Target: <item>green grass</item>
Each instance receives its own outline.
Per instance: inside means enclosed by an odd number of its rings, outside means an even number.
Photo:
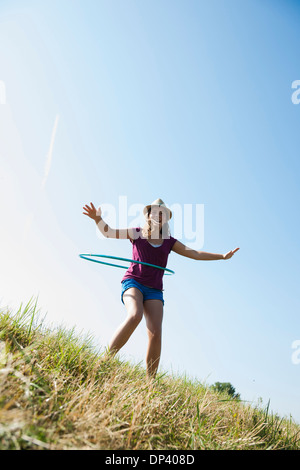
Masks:
[[[189,378],[159,374],[155,380],[148,381],[143,367],[130,364],[117,358],[107,358],[105,351],[97,350],[90,335],[77,334],[74,329],[47,327],[37,308],[37,303],[32,300],[15,312],[8,308],[0,310],[0,450],[17,449],[58,449],[169,450],[173,449],[188,450],[213,449],[242,450],[247,449],[300,449],[300,427],[290,419],[281,418],[269,412],[269,405],[263,410],[214,391],[210,387]]]

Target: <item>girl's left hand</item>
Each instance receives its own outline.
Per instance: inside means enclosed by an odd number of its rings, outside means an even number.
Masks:
[[[235,249],[230,251],[227,253],[223,255],[223,259],[226,260],[231,258],[239,249],[240,248],[235,248]]]

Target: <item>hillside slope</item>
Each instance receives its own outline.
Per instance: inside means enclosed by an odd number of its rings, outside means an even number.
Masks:
[[[95,349],[92,338],[88,336],[82,337],[62,327],[52,330],[44,325],[44,320],[40,320],[36,305],[31,301],[14,313],[8,308],[0,310],[0,450],[15,449],[65,449],[166,450],[174,449],[187,450],[214,449],[300,449],[300,427],[289,420],[270,415],[267,410],[261,410],[213,391],[209,387],[183,377],[159,376],[153,381],[147,381],[143,368],[110,358]]]

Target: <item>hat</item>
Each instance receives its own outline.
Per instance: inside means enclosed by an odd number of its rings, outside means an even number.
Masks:
[[[172,214],[171,210],[167,208],[166,204],[164,203],[162,199],[156,199],[156,200],[151,203],[151,204],[144,207],[143,212],[145,216],[150,208],[154,206],[162,207],[165,209],[169,216],[169,220],[170,218],[171,220]]]

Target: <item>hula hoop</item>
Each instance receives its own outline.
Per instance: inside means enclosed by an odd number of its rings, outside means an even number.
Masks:
[[[114,266],[119,268],[128,269],[128,267],[119,265],[114,263],[110,263],[94,259],[92,259],[96,257],[105,258],[123,261],[135,263],[144,265],[156,268],[163,270],[165,275],[171,275],[176,273],[173,270],[159,266],[144,262],[130,259],[112,256],[97,254],[80,254],[79,257],[86,260],[106,265]]]

